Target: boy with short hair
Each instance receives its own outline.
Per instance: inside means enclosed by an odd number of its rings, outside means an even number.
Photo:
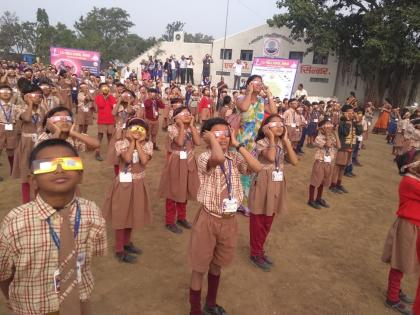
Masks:
[[[241,203],[243,198],[243,192],[240,180],[240,174],[247,174],[260,171],[262,166],[245,148],[243,144],[238,143],[229,125],[223,118],[211,118],[204,123],[201,132],[203,138],[209,146],[208,150],[200,155],[197,162],[199,175],[201,184],[198,192],[197,199],[202,205],[194,221],[191,235],[190,250],[190,260],[192,267],[192,274],[190,292],[191,315],[199,315],[203,314],[212,315],[226,314],[225,310],[220,306],[216,304],[216,300],[220,276],[221,268],[229,265],[234,257],[237,240],[237,222],[235,216],[238,207]],[[201,291],[203,276],[208,271],[208,290],[206,304],[202,313],[201,308]],[[229,147],[234,147],[237,152],[229,151]]]
[[[42,142],[32,150],[29,161],[31,172],[30,179],[31,183],[38,193],[35,200],[11,210],[3,220],[0,226],[0,287],[4,294],[13,313],[21,315],[50,314],[70,315],[89,314],[89,298],[93,289],[93,278],[91,270],[91,261],[93,256],[104,256],[106,249],[106,232],[105,221],[95,203],[75,196],[76,189],[83,176],[83,164],[74,147],[63,139],[50,139]]]

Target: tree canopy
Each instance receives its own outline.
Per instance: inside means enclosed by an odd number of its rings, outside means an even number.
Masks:
[[[367,83],[366,98],[377,102],[382,100],[386,92],[395,105],[401,105],[412,102],[415,98],[420,76],[420,2],[416,0],[364,0],[360,1],[352,0],[279,0],[276,5],[283,12],[268,20],[268,25],[280,27],[285,26],[291,30],[291,38],[295,40],[302,40],[309,45],[308,51],[316,51],[322,53],[334,51],[339,57],[342,64],[356,63],[363,77]]]

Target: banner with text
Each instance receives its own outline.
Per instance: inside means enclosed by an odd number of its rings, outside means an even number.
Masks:
[[[59,72],[62,69],[69,70],[73,73],[80,74],[81,70],[85,68],[89,70],[92,74],[99,75],[100,71],[100,54],[99,52],[83,50],[67,48],[57,47],[50,47],[50,62],[56,66]]]
[[[260,75],[263,79],[264,84],[268,86],[274,97],[287,98],[291,98],[294,83],[298,67],[299,67],[299,61],[297,60],[275,58],[255,57],[253,63],[251,75],[255,74]]]

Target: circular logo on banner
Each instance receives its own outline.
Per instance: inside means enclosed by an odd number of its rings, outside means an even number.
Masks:
[[[278,55],[280,47],[280,43],[278,39],[273,38],[269,38],[265,40],[264,45],[264,54],[269,56],[273,56]]]

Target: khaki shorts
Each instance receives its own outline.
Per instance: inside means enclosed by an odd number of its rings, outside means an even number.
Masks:
[[[337,152],[335,164],[339,166],[346,166],[350,164],[352,157],[352,151],[344,151],[340,150]]]
[[[98,124],[98,134],[113,134],[115,130],[115,126],[112,124]]]
[[[226,218],[218,218],[210,214],[205,210],[202,207],[198,212],[193,224],[189,251],[191,267],[194,271],[202,273],[207,272],[211,263],[212,263],[221,267],[226,267],[231,264],[234,258],[237,244],[238,227],[237,220],[234,216]]]
[[[159,126],[159,122],[157,119],[156,121],[150,120],[146,120],[147,124],[148,124],[149,132],[149,137],[152,136],[156,136],[158,133]]]

